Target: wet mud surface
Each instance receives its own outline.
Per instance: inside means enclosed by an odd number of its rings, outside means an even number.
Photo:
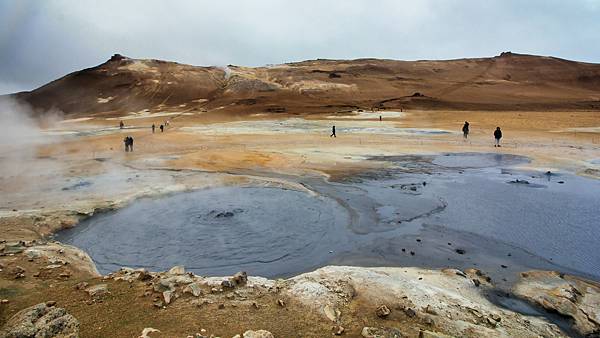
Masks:
[[[200,274],[228,275],[240,270],[252,271],[255,275],[276,276],[298,272],[324,264],[328,258],[323,252],[329,252],[344,229],[348,220],[344,210],[334,202],[326,198],[313,197],[306,193],[276,188],[249,188],[229,187],[182,193],[159,199],[146,199],[138,201],[125,208],[93,217],[73,228],[60,232],[56,239],[85,249],[95,261],[100,272],[107,273],[118,269],[123,266],[148,268],[154,270],[166,270],[175,265],[185,265],[187,269]]]
[[[600,232],[597,208],[600,204],[600,181],[561,173],[532,172],[516,169],[516,165],[529,163],[527,158],[513,155],[464,153],[421,156],[395,156],[370,158],[390,164],[384,169],[367,172],[335,182],[309,177],[282,177],[302,184],[315,192],[314,196],[304,192],[272,188],[219,188],[175,195],[159,199],[138,201],[123,209],[93,217],[74,228],[59,233],[58,240],[75,245],[87,251],[96,262],[101,272],[109,272],[124,266],[164,269],[181,264],[202,275],[223,275],[246,269],[250,274],[272,277],[288,276],[329,264],[384,266],[454,267],[461,268],[477,267],[485,271],[497,282],[509,284],[518,276],[518,272],[530,269],[558,270],[600,280],[600,250],[596,250]]]

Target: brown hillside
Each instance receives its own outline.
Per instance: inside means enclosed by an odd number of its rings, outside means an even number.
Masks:
[[[256,68],[229,66],[227,71],[217,67],[201,67],[156,60],[136,60],[117,55],[99,66],[75,72],[30,92],[13,94],[19,99],[42,111],[55,108],[69,115],[88,114],[92,113],[105,115],[144,110],[198,110],[224,107],[226,112],[233,114],[263,113],[309,113],[339,111],[361,108],[413,109],[508,110],[600,110],[600,64],[583,63],[548,57],[503,53],[498,57],[436,61],[403,61],[372,59],[342,60],[315,60]]]

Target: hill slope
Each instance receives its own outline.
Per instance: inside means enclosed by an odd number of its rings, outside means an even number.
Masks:
[[[59,109],[68,115],[95,114],[109,115],[142,110],[195,110],[222,107],[234,115],[260,112],[275,113],[304,113],[327,112],[360,108],[452,109],[477,110],[555,110],[559,109],[600,110],[600,64],[582,63],[555,58],[507,53],[503,53],[498,57],[436,61],[403,61],[372,59],[342,60],[316,60],[255,68],[231,66],[225,69],[214,67],[199,67],[157,60],[136,60],[117,55],[99,66],[75,72],[32,91],[12,95],[39,110]]]

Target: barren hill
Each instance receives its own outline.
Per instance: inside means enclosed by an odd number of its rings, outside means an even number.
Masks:
[[[255,68],[232,66],[226,68],[194,66],[165,61],[131,59],[117,54],[101,65],[72,73],[32,91],[12,95],[39,110],[59,109],[68,115],[93,114],[111,115],[119,113],[145,110],[194,110],[224,108],[229,114],[266,113],[287,113],[296,114],[377,108],[489,110],[600,110],[600,64],[583,63],[550,57],[516,54],[508,52],[496,57],[437,61],[405,61],[370,59],[344,60],[314,60]]]

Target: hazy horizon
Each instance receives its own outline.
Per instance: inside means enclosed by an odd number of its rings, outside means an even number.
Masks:
[[[249,2],[239,1],[223,1],[215,4],[205,1],[137,1],[72,2],[61,0],[47,2],[0,0],[0,94],[33,89],[74,71],[100,64],[116,52],[134,58],[160,59],[195,65],[227,65],[258,66],[321,58],[334,59],[378,58],[399,60],[448,59],[495,56],[504,51],[550,56],[584,62],[600,63],[600,0],[550,1],[456,1],[428,0],[416,2],[386,0],[375,3],[363,0],[294,2],[267,0]]]

